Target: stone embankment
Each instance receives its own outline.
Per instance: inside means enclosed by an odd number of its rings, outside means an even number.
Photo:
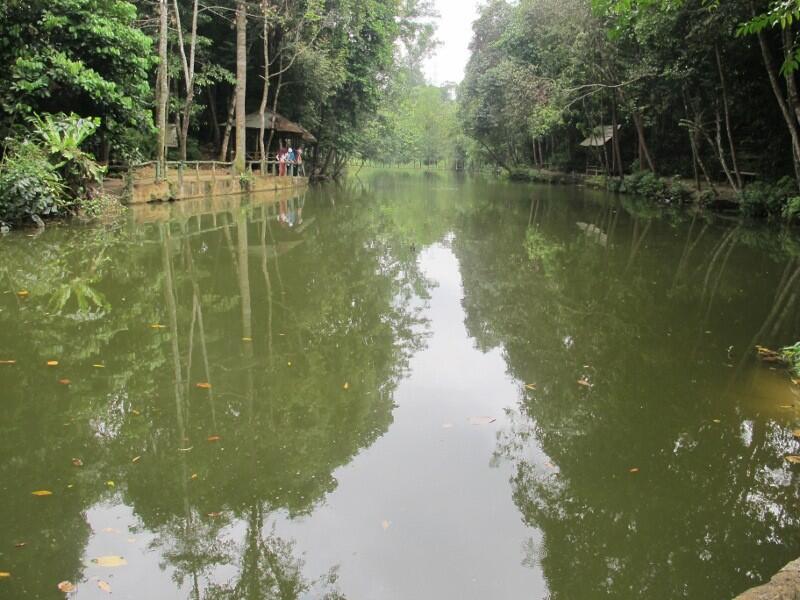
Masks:
[[[800,558],[789,563],[780,570],[770,581],[763,585],[751,589],[736,597],[734,600],[800,600]]]

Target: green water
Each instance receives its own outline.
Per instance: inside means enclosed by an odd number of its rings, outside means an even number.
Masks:
[[[36,236],[24,231],[0,239],[0,361],[0,396],[0,573],[1,598],[60,598],[59,581],[74,583],[76,598],[118,598],[257,599],[265,598],[440,599],[728,598],[768,578],[800,553],[799,469],[783,461],[786,454],[800,452],[791,430],[799,426],[797,394],[784,374],[754,365],[747,352],[756,343],[775,346],[800,340],[800,242],[787,234],[613,197],[581,188],[524,186],[450,175],[365,172],[345,185],[314,188],[294,197],[228,198],[143,207],[112,227],[55,226]],[[119,567],[92,562],[107,556],[123,557]]]

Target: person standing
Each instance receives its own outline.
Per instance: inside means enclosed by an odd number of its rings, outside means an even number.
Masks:
[[[303,148],[298,148],[296,152],[297,175],[305,176],[305,170],[303,160]]]
[[[295,163],[296,155],[294,149],[291,147],[289,147],[287,157],[288,172],[289,176],[295,176]]]
[[[286,152],[285,148],[281,145],[278,151],[278,164],[279,166],[278,175],[282,177],[286,175]]]

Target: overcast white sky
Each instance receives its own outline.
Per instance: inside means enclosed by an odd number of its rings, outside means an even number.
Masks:
[[[435,84],[441,84],[448,81],[458,83],[463,79],[464,69],[469,57],[468,45],[472,36],[472,22],[477,18],[477,7],[481,0],[434,0],[434,4],[441,17],[438,21],[437,37],[442,43],[435,55],[426,61],[425,74],[430,81]]]

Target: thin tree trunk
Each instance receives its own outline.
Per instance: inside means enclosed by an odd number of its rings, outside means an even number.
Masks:
[[[221,143],[221,138],[220,129],[216,107],[216,86],[207,86],[207,93],[212,124],[213,143],[216,151],[219,151]]]
[[[617,105],[616,92],[614,92],[612,96],[612,102],[611,106],[612,114],[612,126],[613,130],[612,137],[612,147],[615,159],[615,164],[617,168],[618,175],[620,179],[624,179],[624,169],[622,161],[619,139],[619,130],[617,112]]]
[[[227,162],[230,139],[234,121],[235,97],[235,92],[230,94],[228,105],[227,116],[225,128],[220,150],[219,160],[223,162]]]
[[[158,134],[157,145],[158,179],[163,178],[166,154],[167,112],[168,88],[167,42],[168,26],[168,9],[167,0],[159,0],[159,62],[156,89],[156,125]]]
[[[640,148],[651,172],[655,173],[656,171],[649,149],[646,142],[644,129],[640,113],[638,111],[634,111],[632,115],[639,140]]]
[[[265,129],[265,113],[268,99],[269,87],[269,50],[268,35],[269,27],[268,20],[269,0],[263,0],[262,4],[263,18],[263,26],[262,33],[263,39],[264,79],[262,95],[259,111],[259,158],[261,162],[261,171],[262,175],[266,173],[267,167],[266,161],[267,159],[264,141]]]
[[[718,44],[715,44],[715,50],[716,60],[720,78],[722,95],[724,116],[731,160],[738,188],[742,189],[742,180],[737,158],[731,124],[728,95],[727,84],[722,66],[722,62],[721,55]]]
[[[246,165],[246,86],[247,64],[247,37],[246,33],[247,23],[246,5],[244,1],[240,0],[237,2],[236,19],[236,79],[235,122],[236,126],[234,167],[236,172],[244,173]]]
[[[181,160],[186,160],[189,123],[194,94],[194,85],[198,8],[198,0],[194,0],[192,13],[190,46],[188,61],[186,56],[178,0],[173,0],[179,46],[183,66],[186,98],[184,102],[181,126],[179,130],[180,142],[180,152]]]
[[[800,189],[800,134],[798,131],[797,119],[792,113],[783,94],[779,81],[777,68],[775,66],[772,54],[769,48],[765,33],[763,30],[757,34],[764,64],[767,72],[772,90],[778,104],[791,137],[793,153],[793,160],[795,171],[797,184]]]

